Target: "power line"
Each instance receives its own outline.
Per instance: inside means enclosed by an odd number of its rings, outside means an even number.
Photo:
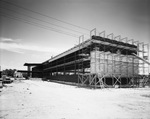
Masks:
[[[9,4],[16,7],[29,11],[40,15],[45,17],[50,18],[63,23],[74,26],[75,27],[77,27],[84,30],[89,31],[91,31],[89,29],[81,27],[77,25],[64,21],[58,19],[47,15],[45,14],[43,14],[39,12],[34,11],[30,9],[28,9],[24,7],[14,4],[14,3],[2,0],[0,1],[2,2],[6,2],[4,3]]]
[[[17,14],[23,15],[36,20],[46,23],[50,24],[54,26],[55,26],[65,29],[70,30],[74,32],[76,32],[82,34],[86,34],[84,33],[80,32],[69,28],[58,25],[51,23],[47,21],[36,18],[23,13],[18,12],[14,10],[6,8],[1,8],[7,10],[12,12],[12,11],[16,13]],[[85,35],[87,35],[90,36],[87,34]]]
[[[67,35],[77,38],[78,38],[78,35],[66,32],[65,32],[61,30],[60,30],[47,26],[34,22],[32,22],[28,20],[23,19],[15,16],[15,17],[11,15],[1,13],[2,16],[5,17],[16,20],[21,21],[25,23],[39,27],[44,29],[53,31]]]

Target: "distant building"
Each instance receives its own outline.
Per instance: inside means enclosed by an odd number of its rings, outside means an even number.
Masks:
[[[23,76],[21,72],[19,72],[15,71],[14,73],[14,77],[18,78],[22,78]]]

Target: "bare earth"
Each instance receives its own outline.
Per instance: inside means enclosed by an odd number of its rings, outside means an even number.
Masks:
[[[109,119],[113,118],[134,119],[150,119],[150,88],[133,88],[111,89],[113,88],[107,89],[97,89],[77,88],[79,87],[49,82],[38,81],[32,80],[26,80],[22,81],[16,81],[11,84],[7,84],[7,87],[3,87],[3,89],[0,89],[0,119],[101,119],[105,118]]]

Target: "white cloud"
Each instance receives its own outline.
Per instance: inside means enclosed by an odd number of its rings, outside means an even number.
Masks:
[[[26,45],[19,43],[12,39],[4,38],[0,38],[0,49],[2,49],[13,52],[18,53],[25,53],[27,50],[39,52],[43,52],[56,53],[54,54],[59,53],[62,51],[60,51],[55,48],[47,47],[32,45]]]
[[[0,38],[0,41],[3,42],[13,42],[15,41],[9,38]]]

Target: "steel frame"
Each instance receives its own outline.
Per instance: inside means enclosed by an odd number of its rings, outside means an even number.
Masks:
[[[139,60],[138,63],[136,63],[134,62],[135,58],[137,60],[135,56],[131,57],[132,56],[128,55],[127,49],[126,52],[125,50],[126,54],[123,56],[120,55],[122,54],[117,54],[119,57],[119,63],[120,64],[115,64],[115,61],[111,61],[113,62],[113,73],[111,74],[110,75],[107,71],[104,71],[104,74],[100,74],[99,72],[96,72],[96,67],[97,63],[96,52],[95,55],[95,71],[96,73],[92,74],[94,73],[84,74],[85,73],[80,74],[80,77],[81,83],[79,81],[79,85],[81,84],[82,86],[87,84],[88,81],[88,85],[93,87],[94,85],[95,89],[97,87],[105,88],[103,87],[110,87],[106,84],[105,80],[107,77],[111,77],[112,79],[112,87],[114,87],[119,84],[121,87],[122,83],[122,78],[125,77],[126,81],[128,86],[132,87],[136,85],[137,86],[139,86],[140,81],[139,80],[140,76],[138,71],[138,74],[134,72],[135,66],[141,67],[140,66]],[[107,34],[107,38],[111,37],[111,40],[115,40],[130,44],[138,46],[136,51],[138,56],[139,56],[139,53],[142,52],[143,58],[145,53],[148,61],[149,58],[148,53],[149,51],[148,44],[144,44],[142,43],[142,50],[140,50],[139,46],[141,43],[137,42],[139,41],[134,41],[134,39],[127,40],[129,39],[126,37],[121,39],[121,37],[120,35],[115,37],[113,33],[112,33],[108,35]],[[123,72],[121,72],[118,74],[115,73],[114,70],[115,67],[114,66],[116,66],[119,65],[120,69],[124,66],[125,68],[126,66],[127,74],[128,75],[124,75]],[[96,37],[96,35],[96,28],[90,31],[90,33],[91,41],[93,32]],[[104,38],[106,37],[105,32],[106,31],[103,31],[99,33],[99,37],[100,36]],[[143,78],[143,81],[142,81],[146,86],[147,78]],[[126,57],[126,61],[121,61],[122,57]],[[144,72],[145,66],[144,68],[144,63],[142,63],[143,72]],[[129,73],[131,70],[128,69],[129,66],[132,70],[132,73],[131,74]],[[146,52],[144,48],[146,45],[147,47]],[[130,57],[132,58],[130,62],[128,61],[130,58]],[[122,50],[119,52],[121,52],[126,49],[120,49]],[[109,46],[112,47],[112,44],[107,45]],[[106,50],[104,53],[106,56]],[[143,73],[144,76],[146,76],[147,75]],[[107,54],[108,55],[112,55],[111,53],[109,54]],[[114,48],[111,50],[115,50]],[[104,59],[105,61],[108,59]],[[104,46],[104,50],[105,50],[105,48]],[[99,61],[98,64],[100,63]],[[114,81],[115,78],[115,83]],[[123,46],[122,48],[124,48]],[[97,50],[99,50],[98,48]],[[148,68],[147,66],[146,68]],[[103,69],[105,70],[105,68]],[[96,49],[96,46],[95,47]],[[123,64],[124,63],[126,64]]]

